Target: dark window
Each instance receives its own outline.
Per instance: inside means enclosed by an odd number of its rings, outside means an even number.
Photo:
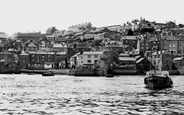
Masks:
[[[91,60],[87,60],[88,63],[91,63]]]

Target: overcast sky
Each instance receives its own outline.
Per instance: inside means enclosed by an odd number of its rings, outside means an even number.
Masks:
[[[66,29],[72,25],[79,24],[87,22],[91,22],[93,26],[98,27],[113,25],[117,25],[125,23],[134,19],[138,19],[142,17],[148,20],[153,21],[160,22],[173,21],[175,20],[177,24],[180,23],[184,23],[184,0],[0,0],[0,32],[5,32],[10,35],[18,31],[23,32],[31,32],[35,31],[36,32],[40,31],[45,34],[47,28],[54,26],[59,30]]]

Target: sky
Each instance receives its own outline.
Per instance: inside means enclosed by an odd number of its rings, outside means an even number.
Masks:
[[[0,32],[4,32],[11,35],[17,32],[38,32],[45,33],[48,28],[54,26],[59,30],[68,29],[69,26],[83,23],[87,22],[91,22],[93,27],[100,27],[114,25],[121,25],[126,22],[135,19],[140,19],[140,17],[144,18],[150,21],[154,21],[162,23],[168,21],[176,21],[177,24],[181,23],[184,24],[184,17],[183,13],[184,9],[184,0],[0,0]]]

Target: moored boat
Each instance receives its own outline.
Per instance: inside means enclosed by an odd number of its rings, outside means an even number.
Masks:
[[[54,72],[50,71],[45,71],[47,72],[43,72],[42,75],[43,76],[54,76]]]
[[[155,70],[151,70],[146,73],[146,77],[144,78],[144,82],[147,88],[152,89],[156,89],[171,88],[173,86],[173,82],[171,78],[169,76],[169,72],[167,71]]]
[[[114,74],[107,74],[104,76],[110,78],[114,77]]]

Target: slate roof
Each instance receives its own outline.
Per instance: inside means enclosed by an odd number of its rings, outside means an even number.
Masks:
[[[179,61],[183,59],[183,57],[176,57],[178,58],[174,58],[173,61]]]
[[[38,47],[33,43],[31,43],[27,46],[30,47]]]
[[[131,57],[118,57],[119,60],[124,61],[136,61],[136,59]]]

